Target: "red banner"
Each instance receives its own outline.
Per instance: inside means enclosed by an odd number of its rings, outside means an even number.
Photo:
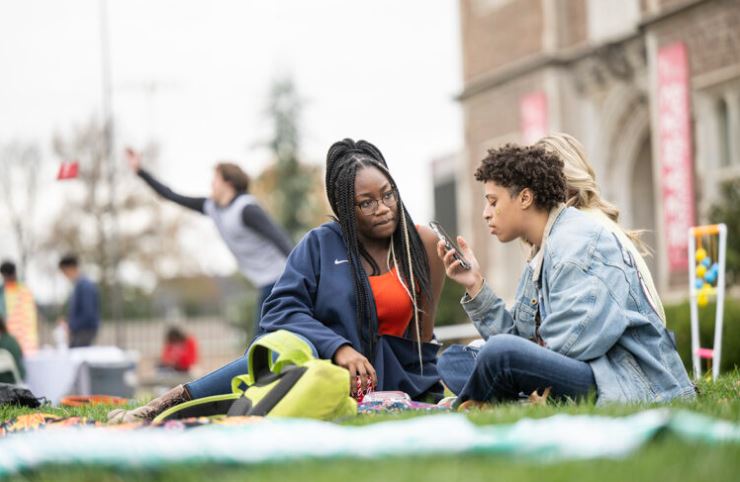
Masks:
[[[688,229],[695,224],[695,215],[693,177],[693,155],[689,97],[689,69],[686,45],[680,42],[661,47],[658,52],[658,86],[657,90],[659,115],[658,124],[659,158],[661,173],[660,179],[663,204],[663,224],[665,233],[669,268],[670,272],[685,271],[688,267]]]
[[[548,112],[547,97],[544,91],[538,91],[527,94],[520,99],[520,125],[523,143],[530,144],[535,142],[546,135],[549,131],[548,120]]]

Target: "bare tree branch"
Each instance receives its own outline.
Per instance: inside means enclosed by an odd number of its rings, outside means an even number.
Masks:
[[[37,145],[16,140],[0,148],[0,182],[2,182],[2,199],[8,214],[19,255],[17,264],[20,273],[25,274],[30,255],[36,249],[36,238],[33,225],[35,218],[38,193],[38,172],[41,165],[41,158],[40,151]]]

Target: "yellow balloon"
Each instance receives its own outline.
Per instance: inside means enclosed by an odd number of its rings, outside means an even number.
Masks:
[[[697,302],[699,307],[704,307],[708,305],[709,299],[708,295],[705,293],[700,293],[697,298]]]
[[[707,269],[703,264],[699,264],[696,268],[696,273],[697,277],[702,278],[705,276]]]
[[[705,257],[706,259],[707,254],[706,250],[702,248],[698,248],[700,249],[697,249],[695,254],[696,260],[697,262],[701,262]]]

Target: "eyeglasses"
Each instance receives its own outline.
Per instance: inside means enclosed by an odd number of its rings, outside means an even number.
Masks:
[[[376,199],[367,199],[355,204],[359,207],[363,215],[372,215],[376,213],[378,209],[379,205],[379,201]],[[397,199],[395,191],[389,191],[384,193],[381,200],[386,207],[390,208],[394,207],[397,203]]]

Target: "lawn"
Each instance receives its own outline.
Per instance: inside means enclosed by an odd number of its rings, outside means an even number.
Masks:
[[[47,467],[41,470],[12,477],[11,481],[173,481],[182,482],[208,479],[220,482],[241,480],[310,481],[348,481],[421,480],[425,481],[524,480],[597,480],[601,482],[631,480],[687,480],[736,481],[740,472],[740,445],[712,446],[685,442],[672,435],[664,435],[653,441],[637,453],[623,460],[597,460],[543,464],[530,460],[516,460],[491,454],[441,457],[397,458],[378,460],[359,460],[311,461],[249,466],[180,465],[156,471],[130,470],[123,468],[77,467]],[[468,413],[469,420],[479,424],[511,423],[525,417],[541,418],[560,413],[623,416],[642,410],[646,406],[619,406],[597,407],[590,403],[564,403],[539,406],[512,404]],[[700,383],[701,397],[694,403],[674,403],[670,407],[687,409],[722,419],[740,422],[740,372],[735,371],[714,383]],[[45,409],[45,411],[65,415],[82,415],[104,420],[108,407],[93,407],[82,409]],[[358,417],[341,423],[358,425],[422,415],[406,414]],[[0,420],[29,411],[25,409],[0,407]]]

